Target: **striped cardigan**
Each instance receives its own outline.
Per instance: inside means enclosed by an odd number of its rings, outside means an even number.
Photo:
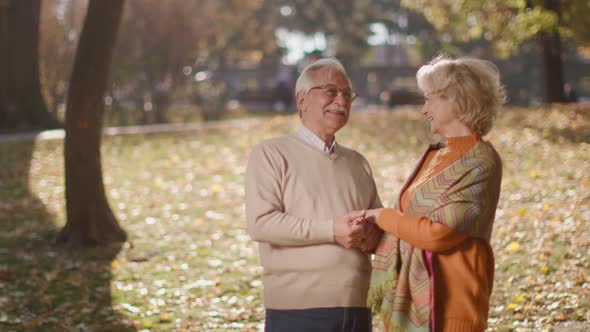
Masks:
[[[501,160],[491,144],[481,140],[468,152],[444,170],[437,174],[417,188],[404,214],[413,216],[424,217],[447,226],[463,234],[489,242],[491,234],[500,191],[502,172]],[[380,313],[389,331],[427,331],[431,330],[434,289],[431,260],[425,258],[432,252],[417,248],[386,232],[377,248],[373,264],[373,271],[368,301],[373,310]],[[416,168],[402,189],[402,194],[412,182],[423,165],[426,156],[430,151],[440,149],[441,144],[430,146],[421,159]]]

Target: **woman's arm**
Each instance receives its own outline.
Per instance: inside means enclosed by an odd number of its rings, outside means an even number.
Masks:
[[[434,252],[440,252],[445,251],[457,246],[469,236],[458,232],[442,224],[434,222],[426,217],[407,216],[395,209],[389,208],[369,210],[366,213],[367,220],[373,222],[383,230],[416,247]]]

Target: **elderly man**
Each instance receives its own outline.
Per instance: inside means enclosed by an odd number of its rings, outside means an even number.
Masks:
[[[245,182],[246,210],[248,231],[253,240],[259,242],[260,261],[264,268],[263,279],[266,320],[265,331],[371,331],[371,314],[366,305],[371,269],[369,254],[376,246],[381,232],[369,223],[364,223],[364,217],[346,214],[350,211],[367,209],[382,206],[369,164],[361,154],[336,142],[335,133],[347,123],[352,102],[355,96],[343,66],[334,58],[323,58],[307,66],[296,83],[296,100],[302,124],[296,133],[267,140],[254,147],[249,158]]]

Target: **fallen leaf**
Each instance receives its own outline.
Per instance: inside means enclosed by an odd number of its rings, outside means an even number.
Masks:
[[[522,250],[521,245],[517,242],[512,242],[507,246],[507,250],[510,252],[517,252]]]

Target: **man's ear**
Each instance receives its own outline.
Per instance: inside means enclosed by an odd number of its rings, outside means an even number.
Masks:
[[[296,99],[297,107],[300,112],[305,112],[304,105],[303,105],[305,97],[305,94],[302,92],[300,91],[296,93]]]

